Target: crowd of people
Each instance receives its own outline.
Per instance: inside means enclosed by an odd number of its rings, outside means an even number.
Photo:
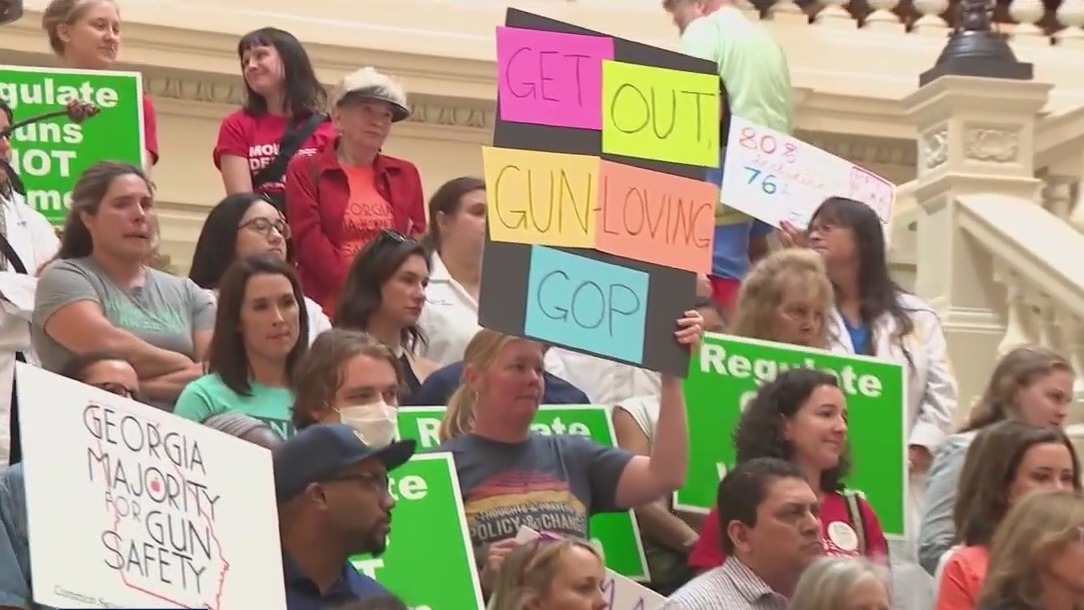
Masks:
[[[99,161],[78,176],[60,238],[26,202],[15,174],[0,171],[2,274],[37,276],[32,304],[4,285],[0,332],[29,331],[30,345],[11,348],[6,355],[262,446],[272,452],[287,608],[405,609],[396,592],[357,571],[348,557],[383,551],[395,506],[388,475],[420,450],[395,434],[399,406],[446,406],[435,451],[453,455],[482,588],[492,610],[604,610],[605,562],[587,532],[589,515],[634,509],[643,538],[652,589],[668,598],[664,610],[967,610],[1076,610],[1084,605],[1084,506],[1078,455],[1063,430],[1077,373],[1065,356],[1037,346],[1020,347],[1003,356],[961,430],[954,430],[959,398],[938,316],[931,306],[891,281],[883,226],[872,208],[841,196],[824,200],[807,226],[773,228],[719,204],[712,265],[674,328],[674,341],[693,350],[706,331],[890,361],[905,369],[909,497],[907,539],[888,541],[866,497],[844,484],[849,470],[847,400],[834,375],[810,369],[790,369],[759,388],[732,435],[737,460],[719,483],[715,507],[707,516],[676,511],[669,499],[685,480],[690,454],[682,379],[479,327],[478,316],[487,202],[485,181],[465,176],[446,182],[425,201],[418,167],[380,152],[398,122],[411,115],[406,93],[396,79],[363,67],[326,94],[302,44],[289,33],[269,26],[242,36],[236,49],[246,92],[245,106],[224,118],[211,156],[227,195],[208,212],[186,278],[153,267],[159,234],[151,175],[159,157],[153,100],[143,99],[146,150],[141,164]],[[727,109],[721,130],[733,114],[790,134],[795,122],[786,56],[768,33],[725,0],[663,0],[687,53],[718,62]],[[42,405],[20,404],[13,388],[0,453],[0,527],[0,610],[42,608],[32,600],[27,518],[18,413]],[[41,17],[48,43],[65,67],[100,71],[114,66],[121,41],[121,15],[114,0],[51,0]],[[609,406],[618,447],[604,447],[581,436],[542,436],[529,430],[540,404],[596,404]],[[500,511],[554,526],[524,545],[484,507],[496,481],[506,495]],[[558,484],[542,499],[531,491],[532,477]],[[19,118],[0,100],[0,130]],[[13,142],[3,138],[0,157],[9,160]]]

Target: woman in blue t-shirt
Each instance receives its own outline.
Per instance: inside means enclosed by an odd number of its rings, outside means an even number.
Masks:
[[[292,435],[291,409],[294,399],[290,388],[293,371],[308,345],[308,320],[300,284],[290,266],[278,257],[262,254],[237,260],[226,272],[219,287],[219,303],[207,374],[189,384],[179,396],[174,413],[200,423],[216,413],[239,412],[263,421],[284,438]]]

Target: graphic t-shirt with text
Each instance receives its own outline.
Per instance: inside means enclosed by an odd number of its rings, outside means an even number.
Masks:
[[[623,510],[615,504],[617,488],[621,473],[634,455],[624,450],[604,447],[582,436],[568,435],[548,436],[532,433],[526,441],[518,443],[501,443],[468,433],[452,439],[432,450],[453,453],[470,535],[477,556],[481,556],[488,544],[515,537],[520,526],[567,536],[588,537],[588,519],[592,514]]]
[[[74,259],[64,259],[53,262],[43,271],[37,285],[31,332],[32,343],[44,369],[54,372],[62,371],[75,354],[45,333],[44,326],[51,316],[69,304],[87,301],[100,305],[104,317],[113,325],[158,348],[178,353],[195,359],[194,332],[213,330],[216,309],[210,297],[190,279],[176,276],[146,267],[143,286],[123,289],[90,257]],[[173,402],[147,400],[148,404],[172,411]]]
[[[282,438],[287,439],[295,433],[291,418],[291,410],[294,400],[293,392],[287,388],[269,386],[250,380],[250,395],[246,396],[238,394],[228,387],[218,374],[212,373],[198,378],[187,385],[178,398],[174,410],[175,415],[200,423],[212,416],[229,412],[235,412],[250,416],[265,423]]]
[[[224,118],[220,126],[218,137],[213,153],[214,165],[220,169],[222,156],[231,155],[247,159],[250,173],[253,178],[278,155],[280,142],[288,126],[287,117],[267,113],[255,115],[239,110]],[[333,141],[337,135],[330,121],[325,121],[319,125],[302,145],[295,156],[310,156],[329,142]],[[256,191],[262,193],[284,193],[285,187],[281,180],[254,186]],[[306,119],[298,118],[297,123],[299,129]]]
[[[393,229],[395,225],[391,205],[375,188],[375,172],[373,166],[343,166],[342,168],[348,178],[349,192],[349,200],[343,219],[342,241],[339,250],[343,261],[347,266],[351,263],[359,251],[372,239],[385,229]]]

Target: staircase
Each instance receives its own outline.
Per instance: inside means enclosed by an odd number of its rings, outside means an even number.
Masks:
[[[1068,355],[1079,374],[1084,372],[1084,264],[1084,189],[1084,105],[1061,113],[1049,111],[1051,85],[958,78],[924,87],[904,101],[919,133],[918,178],[901,186],[890,230],[890,264],[896,281],[931,301],[941,314],[961,388],[959,420],[981,392],[997,357],[1018,346],[1031,343],[1047,346]],[[1084,445],[1084,408],[1070,414],[1070,434],[1079,445]],[[1084,384],[1077,380],[1078,405],[1084,397]]]

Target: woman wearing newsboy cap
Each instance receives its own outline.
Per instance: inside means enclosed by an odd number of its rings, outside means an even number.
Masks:
[[[393,124],[406,119],[410,113],[403,88],[391,78],[368,66],[344,78],[331,97],[331,119],[339,135],[335,141],[312,156],[294,158],[288,167],[285,180],[287,217],[293,236],[299,275],[306,295],[320,304],[328,314],[332,313],[350,263],[365,244],[385,230],[397,231],[409,237],[423,233],[426,225],[422,186],[418,169],[410,162],[380,153]]]

